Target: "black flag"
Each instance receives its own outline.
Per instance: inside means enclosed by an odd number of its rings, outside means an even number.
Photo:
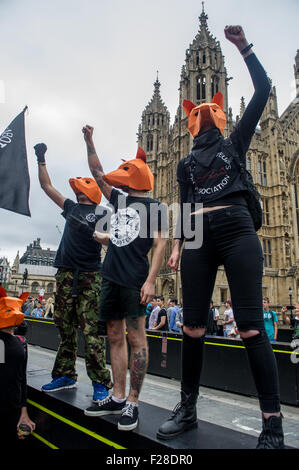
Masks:
[[[29,206],[29,197],[30,181],[28,168],[25,135],[25,131],[24,114],[27,108],[27,106],[11,123],[0,136],[0,208],[6,209],[24,215],[31,216]]]

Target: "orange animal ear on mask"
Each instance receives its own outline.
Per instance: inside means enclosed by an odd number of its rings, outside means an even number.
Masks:
[[[7,294],[5,290],[1,285],[0,288],[0,298],[3,297],[7,297]]]
[[[143,149],[140,147],[138,147],[137,154],[136,153],[136,158],[138,158],[142,159],[145,163],[147,162],[147,158],[145,153]]]
[[[188,100],[183,100],[183,107],[185,112],[188,117],[189,117],[190,114],[193,108],[197,107],[196,106],[192,101]]]
[[[223,96],[221,92],[217,92],[213,97],[211,103],[215,103],[216,104],[221,108],[222,111],[223,109]]]
[[[19,297],[19,299],[21,299],[23,303],[23,305],[26,301],[29,295],[29,292],[26,292],[22,293]]]

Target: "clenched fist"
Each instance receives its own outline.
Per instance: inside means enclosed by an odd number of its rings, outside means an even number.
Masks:
[[[91,144],[92,142],[92,140],[94,128],[88,125],[85,125],[87,126],[83,127],[82,131],[84,135],[84,138],[87,144]]]
[[[225,27],[224,32],[227,39],[238,47],[239,50],[241,50],[247,46],[248,44],[243,30],[241,26],[237,25],[238,26],[234,26],[230,25]]]
[[[45,163],[45,154],[47,150],[47,148],[46,144],[42,143],[39,143],[34,146],[35,153],[37,157],[37,162],[40,163]]]

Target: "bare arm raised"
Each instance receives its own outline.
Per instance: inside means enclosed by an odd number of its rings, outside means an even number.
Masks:
[[[224,31],[226,38],[236,46],[240,52],[246,48],[249,44],[245,36],[245,34],[241,26],[237,25],[238,26],[226,26],[224,30]],[[245,58],[253,53],[251,49],[251,47],[248,51],[242,54],[243,58]]]
[[[61,193],[57,190],[53,186],[46,167],[45,154],[47,150],[47,146],[43,143],[39,143],[34,146],[35,153],[37,157],[38,167],[38,174],[39,180],[41,187],[50,199],[55,203],[62,209],[64,209],[64,203],[66,199]]]
[[[94,128],[88,125],[86,125],[82,130],[86,144],[87,148],[88,163],[91,172],[102,192],[109,202],[111,196],[112,186],[111,186],[104,182],[102,178],[104,174],[104,171],[95,149],[93,141],[93,134]]]

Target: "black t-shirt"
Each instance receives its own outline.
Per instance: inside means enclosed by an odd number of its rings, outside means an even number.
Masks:
[[[149,266],[147,255],[153,244],[155,232],[167,230],[167,223],[166,206],[158,201],[148,197],[140,197],[126,196],[116,189],[112,189],[111,195],[109,203],[113,206],[114,212],[111,217],[110,226],[110,238],[106,255],[103,264],[102,273],[102,277],[119,285],[131,288],[140,289],[148,276]]]
[[[157,318],[157,327],[160,324],[162,317],[166,317],[165,323],[163,327],[158,330],[159,331],[168,331],[167,311],[166,310],[164,307],[162,307],[159,312]]]
[[[27,358],[27,350],[25,347],[24,339],[4,332],[0,331],[0,338],[1,342],[0,346],[2,351],[4,344],[4,363],[0,363],[0,413],[6,413],[13,409],[19,409],[24,406],[26,406],[27,394],[26,376]]]
[[[66,219],[64,231],[56,256],[54,263],[54,266],[58,268],[61,267],[63,268],[78,269],[82,271],[95,272],[100,270],[101,262],[101,244],[92,239],[88,239],[85,235],[72,228],[68,222],[69,215],[77,216],[82,215],[94,231],[96,224],[100,217],[95,212],[97,204],[89,205],[76,203],[69,199],[66,199],[64,205],[64,210],[61,215]]]

